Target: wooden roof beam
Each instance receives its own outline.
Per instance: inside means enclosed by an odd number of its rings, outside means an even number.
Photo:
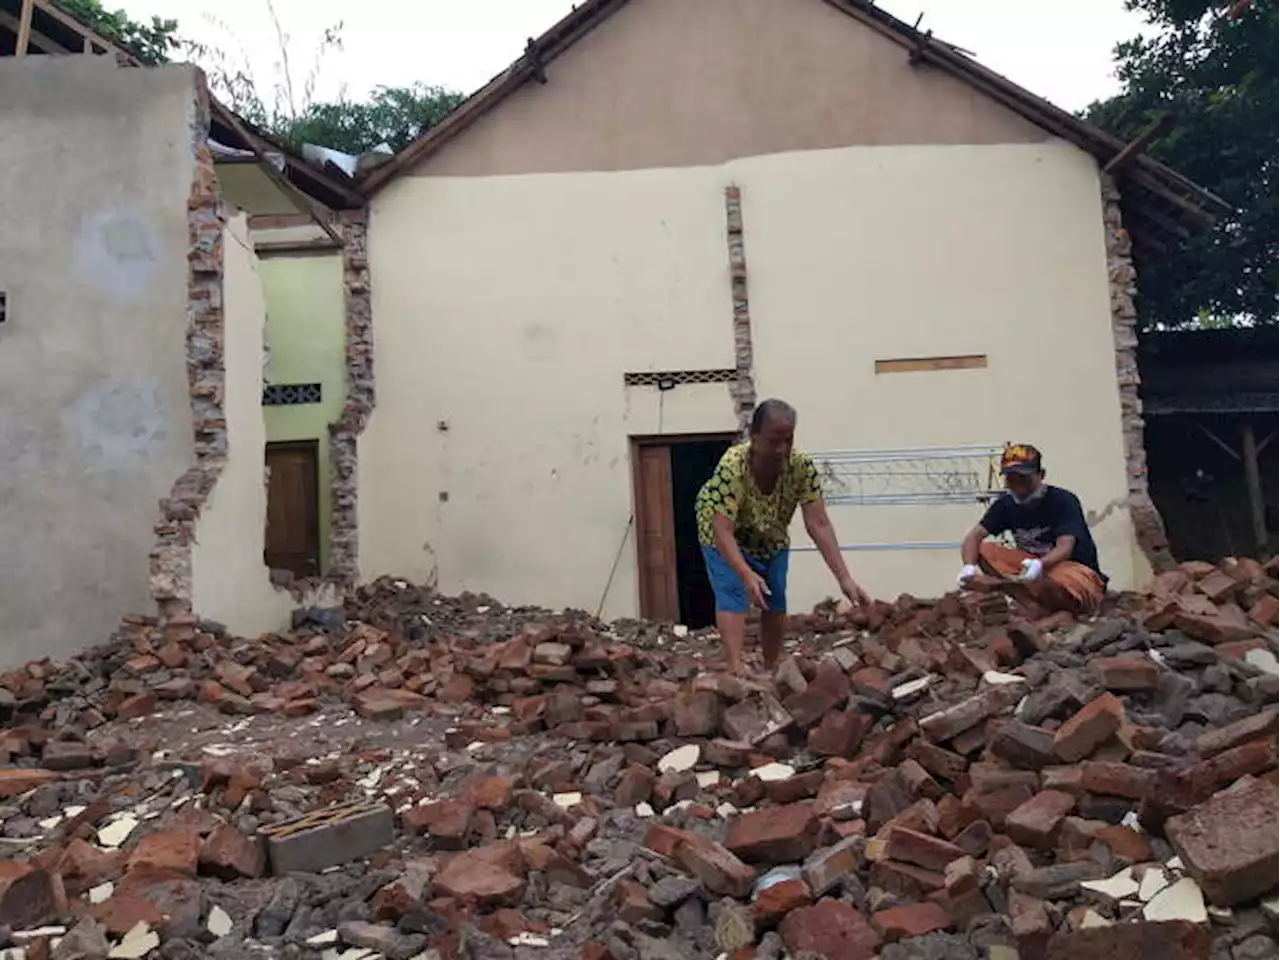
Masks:
[[[29,43],[28,50],[32,47],[49,54],[69,54],[73,52],[57,43],[32,27],[29,33]],[[0,10],[0,25],[12,30],[16,35],[20,34],[20,20],[5,10]]]
[[[1112,174],[1120,170],[1145,150],[1151,142],[1167,130],[1172,121],[1172,114],[1163,111],[1159,116],[1104,165],[1103,173]]]
[[[76,19],[55,6],[48,0],[23,0],[34,8],[70,29],[93,45],[103,47],[106,52],[114,53],[118,62],[131,66],[142,66],[142,62],[133,54],[94,32]]]

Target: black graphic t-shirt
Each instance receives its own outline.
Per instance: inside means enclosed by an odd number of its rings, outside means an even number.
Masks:
[[[1021,505],[1006,493],[992,503],[980,524],[992,536],[1010,532],[1018,549],[1041,558],[1052,550],[1060,536],[1071,535],[1076,539],[1070,560],[1086,565],[1105,578],[1100,571],[1096,546],[1087,525],[1079,499],[1072,492],[1053,486],[1046,486],[1044,495]]]

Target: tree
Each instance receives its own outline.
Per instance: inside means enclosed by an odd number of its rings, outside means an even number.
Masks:
[[[397,152],[441,120],[463,100],[461,93],[419,83],[408,87],[377,87],[368,102],[339,101],[311,104],[298,116],[273,131],[290,144],[312,143],[353,154],[362,154],[386,142]]]
[[[267,0],[265,7],[275,37],[277,54],[268,83],[263,83],[233,31],[226,24],[211,17],[209,21],[226,35],[227,42],[208,44],[188,42],[184,45],[194,60],[204,65],[212,90],[235,112],[295,148],[306,142],[357,155],[386,143],[398,151],[449,113],[464,98],[459,93],[420,83],[405,87],[377,87],[367,102],[352,101],[344,96],[335,101],[316,101],[314,93],[325,57],[333,51],[341,49],[343,24],[339,21],[322,32],[305,75],[298,76],[292,36],[284,29],[271,0]]]
[[[1157,32],[1118,45],[1116,52],[1123,93],[1086,109],[1086,117],[1127,142],[1164,112],[1172,113],[1171,131],[1150,145],[1147,152],[1228,201],[1237,212],[1177,248],[1141,262],[1139,309],[1146,328],[1277,322],[1277,68],[1277,0],[1233,3],[1224,14],[1220,0],[1127,0],[1128,8],[1144,12]]]
[[[98,0],[54,0],[55,5],[103,37],[128,50],[144,63],[155,65],[170,62],[170,52],[178,49],[181,45],[177,35],[177,20],[153,17],[149,24],[130,19],[123,10],[107,11]]]

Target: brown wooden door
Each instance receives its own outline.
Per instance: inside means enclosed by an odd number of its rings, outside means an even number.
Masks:
[[[671,452],[669,445],[638,444],[634,446],[635,510],[640,580],[640,612],[643,617],[677,622],[680,618],[672,493]]]
[[[318,576],[320,572],[319,551],[318,466],[318,441],[267,443],[266,463],[269,470],[265,562],[269,568],[289,571],[300,577]]]

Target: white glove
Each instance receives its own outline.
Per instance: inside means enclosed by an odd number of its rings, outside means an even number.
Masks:
[[[1033,582],[1038,580],[1042,577],[1044,570],[1043,562],[1038,559],[1027,559],[1022,562],[1022,568],[1018,579],[1023,582]]]
[[[957,584],[960,588],[964,588],[970,579],[980,574],[980,567],[970,564],[964,566],[957,578]]]

